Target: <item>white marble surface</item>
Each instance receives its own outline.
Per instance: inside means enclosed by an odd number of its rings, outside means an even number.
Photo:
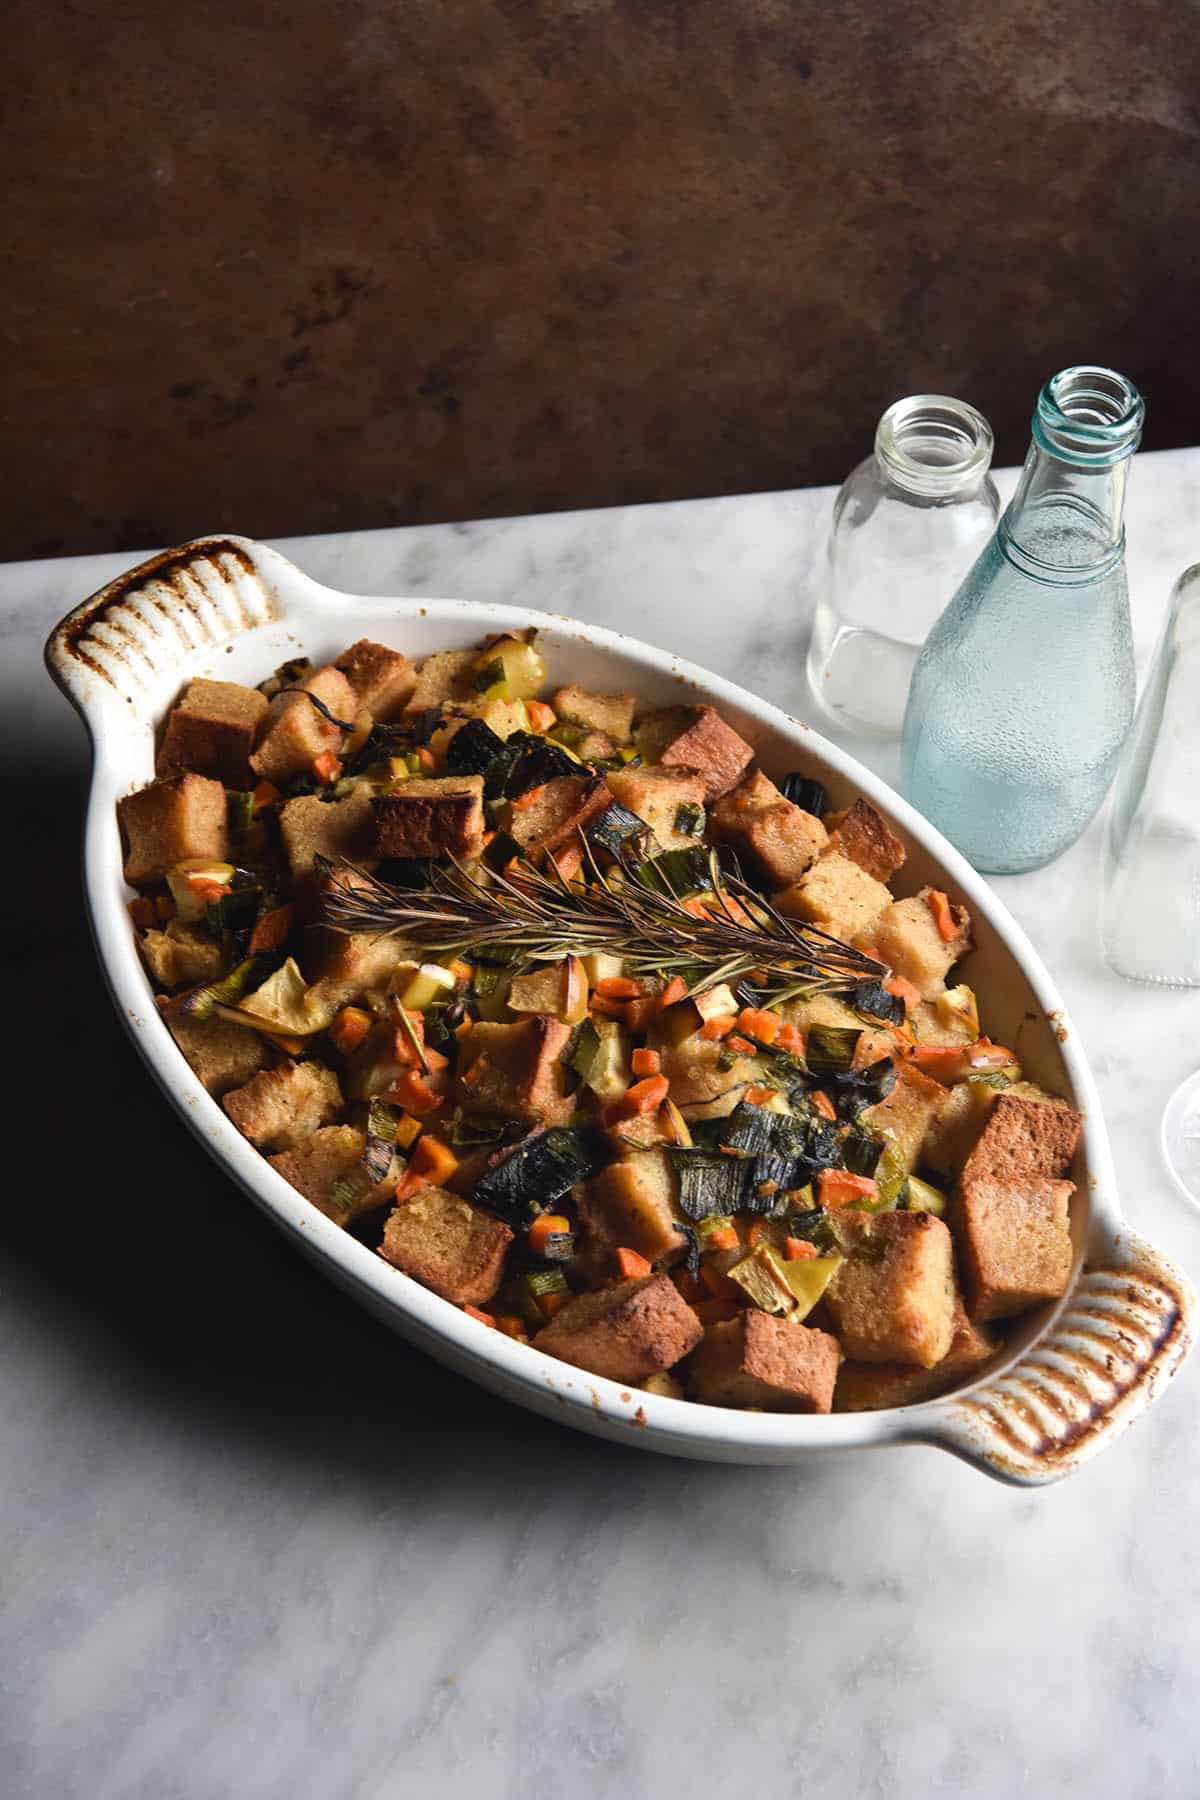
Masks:
[[[16,913],[4,965],[32,1089],[9,1076],[17,1164],[0,1233],[0,1795],[48,1800],[450,1796],[487,1800],[664,1796],[1056,1796],[1069,1791],[1137,1800],[1200,1794],[1200,1724],[1194,1700],[1200,1628],[1194,1496],[1200,1477],[1200,1358],[1133,1433],[1070,1482],[1035,1495],[1005,1490],[932,1450],[850,1455],[794,1473],[687,1465],[616,1449],[496,1403],[386,1335],[291,1255],[220,1178],[149,1087],[109,1012],[79,917],[74,868],[86,760],[81,728],[39,670],[40,644],[57,615],[134,559],[119,555],[0,569],[3,691]],[[686,653],[804,714],[805,572],[831,498],[819,492],[293,541],[281,547],[317,577],[348,590],[512,599],[612,624]],[[1200,995],[1134,989],[1106,973],[1095,945],[1096,828],[1053,868],[998,884],[1058,976],[1097,1071],[1131,1219],[1200,1272],[1200,1222],[1175,1195],[1158,1164],[1157,1121],[1170,1088],[1200,1060]],[[1172,578],[1200,553],[1200,450],[1139,459],[1129,500],[1129,556],[1139,656],[1147,657]]]

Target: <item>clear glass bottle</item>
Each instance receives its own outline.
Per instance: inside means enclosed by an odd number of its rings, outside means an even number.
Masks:
[[[913,677],[902,739],[902,788],[907,796],[981,871],[1014,874],[1043,866],[1073,843],[1092,819],[1112,779],[1133,712],[1136,685],[1124,560],[1123,504],[1129,461],[1140,440],[1145,405],[1132,383],[1109,369],[1078,365],[1053,376],[1039,396],[1033,422],[1033,440],[1016,493],[994,535],[929,636]]]
[[[873,453],[848,476],[835,501],[824,580],[817,601],[807,663],[808,682],[822,711],[841,731],[883,739],[899,736],[913,668],[927,633],[995,528],[1001,504],[989,471],[994,441],[987,421],[972,406],[946,395],[915,395],[893,403],[879,421]]]
[[[1116,972],[1131,979],[1183,987],[1200,987],[1200,567],[1197,563],[1180,577],[1172,592],[1168,613],[1116,778],[1107,824],[1101,906],[1101,935],[1106,960]]]

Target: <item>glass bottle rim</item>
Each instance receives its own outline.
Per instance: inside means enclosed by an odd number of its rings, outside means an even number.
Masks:
[[[945,497],[976,488],[990,467],[994,446],[992,430],[984,416],[968,403],[946,394],[921,394],[903,397],[890,405],[879,420],[875,440],[875,456],[890,480],[903,489],[925,496]]]
[[[1038,447],[1056,459],[1094,468],[1110,466],[1132,454],[1138,447],[1144,422],[1145,403],[1138,389],[1122,374],[1101,365],[1074,365],[1053,375],[1040,391],[1033,419],[1033,438]]]

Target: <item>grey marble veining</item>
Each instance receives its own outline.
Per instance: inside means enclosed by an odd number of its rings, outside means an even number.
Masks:
[[[0,569],[0,676],[16,876],[4,966],[23,1056],[8,1093],[21,1115],[0,1244],[0,1794],[18,1800],[190,1800],[474,1795],[477,1800],[775,1797],[1093,1795],[1152,1800],[1200,1794],[1200,1727],[1193,1698],[1200,1641],[1200,1550],[1190,1520],[1200,1469],[1200,1367],[1192,1366],[1133,1433],[1067,1484],[1034,1496],[1005,1490],[932,1450],[850,1454],[794,1472],[680,1464],[595,1442],[491,1400],[390,1337],[288,1252],[175,1123],[128,1049],[102,989],[78,909],[77,840],[87,761],[82,731],[37,664],[54,619],[131,559],[99,557]],[[831,496],[812,492],[304,540],[281,546],[315,576],[344,589],[511,599],[613,625],[690,655],[802,715],[808,577]],[[1048,871],[998,884],[1058,977],[1097,1072],[1130,1218],[1198,1271],[1200,1223],[1173,1194],[1157,1158],[1158,1119],[1169,1090],[1200,1058],[1200,996],[1132,988],[1105,972],[1096,944],[1097,829]],[[1138,657],[1147,659],[1172,579],[1197,553],[1200,450],[1139,459],[1128,512]]]

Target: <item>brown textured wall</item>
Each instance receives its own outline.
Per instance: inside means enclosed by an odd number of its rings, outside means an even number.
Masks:
[[[1193,352],[1200,287],[1200,25],[1179,0],[1004,0],[952,7],[883,0],[290,0],[290,4],[18,1],[8,9],[5,144],[13,266],[0,292],[5,351],[0,556],[148,545],[214,529],[301,532],[755,489],[838,479],[863,451],[883,404],[925,386],[964,394],[994,419],[1005,459],[1020,456],[1037,382],[1068,360],[1111,360],[1145,385],[1152,445],[1200,440],[1200,373]]]

